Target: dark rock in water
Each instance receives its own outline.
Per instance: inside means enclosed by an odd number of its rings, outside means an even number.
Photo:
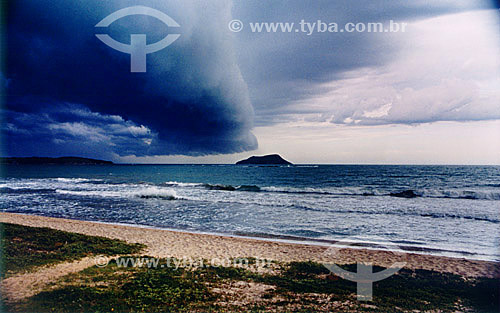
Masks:
[[[140,195],[139,198],[144,199],[152,199],[169,200],[176,200],[178,199],[174,196],[170,195]]]
[[[415,191],[411,190],[407,190],[405,191],[394,193],[390,193],[390,196],[394,197],[407,198],[414,198],[419,196],[413,192]]]
[[[209,190],[213,190],[232,191],[243,191],[258,192],[262,190],[257,186],[253,185],[243,185],[236,187],[229,185],[222,185],[218,184],[216,185],[208,184],[204,184],[204,187]]]
[[[114,162],[101,160],[87,158],[75,157],[60,157],[56,158],[46,157],[10,157],[8,158],[0,158],[0,163],[5,164],[11,164],[22,165],[26,164],[35,165],[57,164],[68,165],[110,165]]]
[[[235,164],[243,165],[248,164],[270,164],[277,165],[275,164],[282,165],[291,165],[293,164],[287,161],[277,154],[270,154],[272,155],[258,156],[253,156],[247,159],[239,161]]]
[[[217,190],[230,191],[234,191],[237,189],[233,186],[229,185],[217,185],[205,184],[204,187],[210,190]]]
[[[261,191],[260,187],[253,185],[241,185],[243,186],[239,186],[236,190],[241,191],[255,192],[259,192]]]

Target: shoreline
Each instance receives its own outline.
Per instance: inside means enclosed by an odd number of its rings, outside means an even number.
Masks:
[[[0,222],[37,227],[46,227],[71,232],[124,240],[128,242],[145,244],[147,248],[142,254],[155,257],[196,258],[212,259],[217,258],[223,258],[252,257],[282,262],[301,261],[307,261],[326,262],[340,264],[347,264],[359,262],[371,262],[375,265],[388,267],[397,262],[406,262],[405,268],[414,269],[422,269],[455,274],[467,277],[500,277],[500,262],[469,259],[418,253],[370,249],[369,247],[354,247],[330,246],[308,242],[292,242],[288,240],[269,238],[255,238],[238,235],[227,235],[167,229],[141,225],[131,225],[103,222],[96,222],[14,213],[8,213],[0,212]]]
[[[257,234],[231,233],[224,233],[205,231],[187,230],[157,226],[114,222],[98,221],[82,220],[74,218],[65,218],[13,212],[0,212],[0,214],[11,214],[62,219],[86,222],[108,225],[148,229],[161,230],[172,232],[199,235],[217,236],[230,238],[249,239],[260,241],[281,243],[299,245],[306,245],[324,247],[329,247],[333,246],[346,249],[359,250],[384,251],[389,252],[409,254],[415,254],[424,256],[443,257],[455,259],[464,259],[472,261],[480,261],[500,263],[500,259],[466,257],[469,256],[478,256],[479,254],[467,251],[462,251],[448,250],[444,248],[434,247],[411,246],[405,243],[383,242],[355,240],[316,239],[289,235]]]
[[[109,225],[149,229],[162,230],[173,232],[200,235],[217,236],[230,238],[249,239],[260,241],[281,243],[299,245],[306,245],[324,247],[330,247],[333,245],[336,247],[357,250],[384,251],[389,252],[411,254],[416,254],[426,256],[443,257],[455,259],[464,259],[472,261],[476,261],[495,262],[500,264],[500,260],[485,259],[477,258],[470,258],[466,255],[478,255],[472,252],[447,250],[442,248],[410,246],[390,242],[358,241],[353,240],[349,241],[336,240],[332,239],[313,239],[304,237],[283,235],[263,234],[256,234],[250,235],[234,233],[222,233],[206,231],[187,230],[149,225],[99,221],[92,221],[67,218],[49,217],[51,218],[64,219],[88,222]],[[35,216],[41,215],[18,213],[11,213],[16,214]],[[390,246],[397,248],[395,249],[384,249]]]

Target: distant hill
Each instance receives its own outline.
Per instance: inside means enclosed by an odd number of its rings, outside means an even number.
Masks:
[[[280,156],[277,154],[270,154],[272,155],[258,156],[253,156],[247,159],[236,162],[236,164],[240,165],[251,164],[262,164],[283,165],[292,165],[292,163],[284,159]]]
[[[0,164],[11,164],[22,165],[26,164],[37,165],[53,164],[72,165],[110,165],[114,162],[109,161],[93,159],[89,158],[73,157],[60,157],[56,158],[46,157],[11,157],[7,158],[0,158]]]

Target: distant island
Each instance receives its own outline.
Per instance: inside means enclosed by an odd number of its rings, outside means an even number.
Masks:
[[[76,157],[59,157],[55,158],[49,157],[8,157],[6,158],[0,158],[0,163],[3,164],[26,165],[26,164],[33,165],[58,164],[61,165],[110,165],[115,163],[108,161],[88,158]]]
[[[270,154],[272,155],[258,156],[253,156],[247,159],[236,162],[237,165],[254,164],[258,164],[279,165],[292,165],[292,163],[282,158],[280,155],[276,154]]]

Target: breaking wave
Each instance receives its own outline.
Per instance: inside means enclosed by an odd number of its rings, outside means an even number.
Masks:
[[[7,194],[23,194],[42,193],[46,194],[49,193],[53,193],[57,190],[56,189],[44,188],[32,188],[12,187],[0,187],[0,193]]]
[[[72,178],[56,178],[45,180],[26,182],[16,184],[4,183],[0,184],[0,193],[6,194],[37,193],[64,193],[85,196],[84,195],[117,197],[129,194],[143,198],[156,198],[161,199],[167,193],[165,199],[169,198],[170,193],[175,193],[175,190],[193,188],[213,191],[274,193],[335,196],[341,197],[346,196],[359,197],[386,196],[398,198],[435,198],[481,200],[500,200],[500,192],[496,187],[484,190],[450,189],[446,190],[425,188],[421,189],[400,189],[392,190],[384,188],[354,187],[326,187],[322,188],[314,187],[268,186],[246,185],[235,185],[200,183],[170,181],[159,184],[144,183],[134,184],[111,183],[98,179]],[[120,186],[119,191],[112,186]]]
[[[402,198],[415,198],[419,197],[428,198],[470,199],[471,200],[500,200],[500,192],[495,190],[485,191],[461,190],[436,190],[428,189],[416,190],[408,189],[389,192],[384,190],[353,187],[331,188],[319,188],[307,187],[301,188],[297,187],[275,186],[267,186],[261,187],[254,185],[241,185],[237,186],[218,184],[194,183],[184,183],[170,182],[166,185],[184,187],[199,187],[209,190],[232,191],[259,192],[281,193],[296,194],[312,194],[321,195],[344,196],[388,196]]]
[[[68,195],[83,196],[105,197],[120,198],[126,197],[129,198],[154,199],[167,200],[182,200],[182,198],[178,197],[175,191],[171,189],[164,189],[153,186],[134,190],[71,190],[57,189],[56,193]]]

